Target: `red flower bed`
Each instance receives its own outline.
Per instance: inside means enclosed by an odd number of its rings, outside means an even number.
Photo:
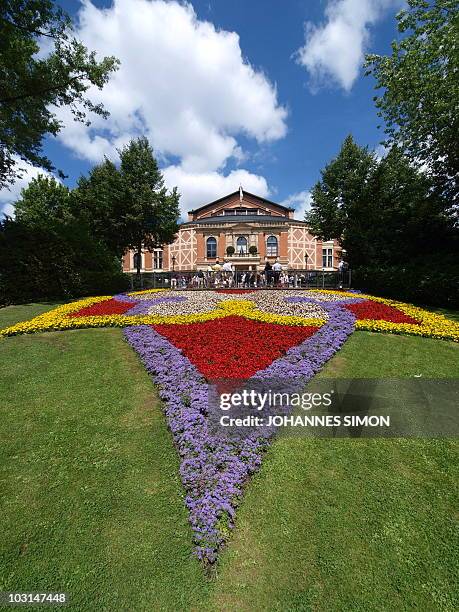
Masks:
[[[204,322],[177,325],[165,324],[151,326],[182,351],[185,356],[193,363],[208,380],[221,378],[242,379],[249,378],[257,371],[266,367],[292,347],[302,342],[315,333],[319,327],[286,326],[249,320],[238,316],[231,316]]]
[[[372,319],[383,320],[395,323],[407,323],[419,325],[419,322],[394,307],[381,303],[368,300],[363,302],[351,304],[347,304],[345,307],[352,312],[358,320],[365,319]]]
[[[112,315],[123,314],[135,306],[135,303],[131,302],[123,302],[113,299],[108,299],[108,300],[88,306],[68,315],[70,317],[101,316],[106,315]]]
[[[219,289],[215,290],[217,293],[230,294],[242,294],[253,293],[257,290],[253,289]]]

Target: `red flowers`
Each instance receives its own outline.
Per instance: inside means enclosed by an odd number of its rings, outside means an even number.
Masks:
[[[255,321],[235,316],[203,322],[177,325],[159,324],[152,327],[174,344],[200,371],[209,380],[221,378],[246,379],[259,370],[266,367],[292,347],[302,342],[315,333],[319,327],[289,326]]]
[[[407,323],[419,325],[419,322],[392,306],[387,305],[383,303],[368,300],[363,302],[351,304],[346,304],[346,308],[352,312],[358,320],[365,319],[370,319],[383,320],[395,323]]]
[[[78,311],[67,315],[70,317],[101,316],[106,315],[110,315],[123,314],[135,306],[135,303],[131,302],[123,302],[113,299],[109,299],[102,302],[96,303],[90,306],[88,306]]]

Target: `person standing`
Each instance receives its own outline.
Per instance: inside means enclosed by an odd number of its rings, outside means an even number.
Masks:
[[[280,275],[282,271],[282,266],[278,260],[276,258],[274,265],[273,264],[274,281],[274,285],[278,287],[279,283]]]
[[[271,263],[266,258],[265,263],[264,271],[267,285],[268,287],[271,283],[272,275],[272,271],[273,269]]]

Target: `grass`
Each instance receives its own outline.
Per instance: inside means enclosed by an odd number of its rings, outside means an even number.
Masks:
[[[0,461],[2,536],[0,540],[0,590],[67,591],[71,598],[70,610],[312,610],[456,610],[457,592],[458,543],[453,522],[457,512],[458,444],[452,440],[338,440],[294,438],[276,440],[269,450],[259,473],[252,479],[238,513],[237,526],[212,580],[207,579],[191,555],[191,540],[178,473],[178,460],[152,384],[118,329],[98,329],[20,336],[0,341],[0,413]],[[322,376],[338,377],[459,376],[458,345],[438,340],[356,332],[324,370]],[[0,309],[0,328],[26,318],[53,306],[47,304]]]

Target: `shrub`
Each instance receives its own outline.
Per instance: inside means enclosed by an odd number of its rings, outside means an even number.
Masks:
[[[459,308],[459,269],[453,256],[444,256],[440,258],[431,257],[402,265],[383,266],[379,265],[360,267],[352,271],[352,281],[353,287],[372,294],[404,301],[441,307]]]
[[[249,253],[252,255],[256,255],[258,251],[257,252],[257,247],[255,245],[251,245],[249,248]]]
[[[23,222],[7,219],[0,224],[0,304],[9,304],[22,303],[42,299],[66,299],[89,295],[111,294],[127,289],[128,282],[121,269],[120,262],[100,243],[91,236],[85,226],[79,222],[48,221],[42,225],[32,227]]]
[[[232,256],[235,252],[235,250],[234,246],[231,246],[231,245],[226,248],[226,252],[228,256]]]

